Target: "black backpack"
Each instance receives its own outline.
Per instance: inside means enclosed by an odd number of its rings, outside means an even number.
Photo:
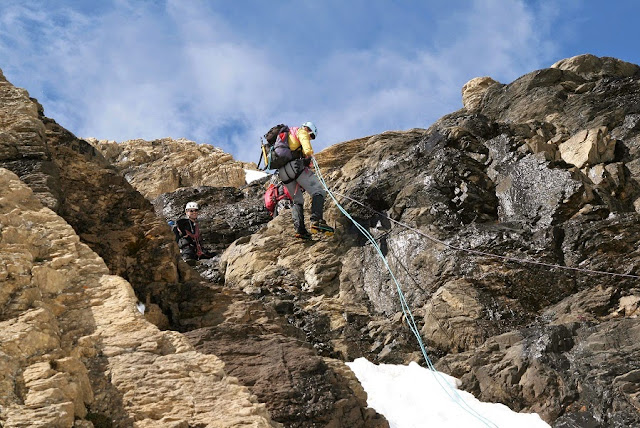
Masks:
[[[275,144],[277,138],[280,133],[284,132],[288,132],[289,129],[287,125],[282,124],[278,124],[269,129],[269,131],[264,135],[264,139],[267,143],[271,145]]]
[[[259,167],[263,157],[265,160],[265,165],[264,169],[278,169],[293,160],[294,156],[289,148],[288,141],[289,127],[283,124],[279,124],[274,126],[263,136],[261,144],[261,156],[257,166]]]

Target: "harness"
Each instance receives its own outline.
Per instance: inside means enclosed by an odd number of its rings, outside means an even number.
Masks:
[[[183,231],[179,229],[182,234],[186,235],[194,241],[196,245],[196,253],[198,257],[202,256],[204,253],[202,249],[200,244],[200,240],[201,234],[197,223],[189,219],[189,226],[191,230],[185,230]]]
[[[295,180],[307,169],[305,165],[299,160],[303,158],[303,149],[297,134],[299,127],[290,127],[289,130],[289,134],[294,141],[298,146],[295,150],[291,150],[292,155],[293,159],[282,167],[286,173],[287,177],[293,177],[286,180],[282,180],[283,184],[287,184]]]

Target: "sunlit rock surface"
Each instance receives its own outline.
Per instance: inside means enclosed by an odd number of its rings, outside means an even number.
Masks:
[[[640,423],[638,400],[633,380],[638,369],[637,277],[640,273],[639,157],[640,137],[640,77],[634,68],[609,58],[592,64],[590,55],[566,61],[572,65],[535,71],[509,84],[492,84],[483,89],[481,103],[445,116],[429,128],[386,133],[330,147],[317,155],[321,170],[340,202],[378,241],[401,286],[439,368],[461,378],[465,387],[485,399],[509,403],[517,410],[536,411],[554,426],[631,426]],[[291,240],[292,228],[288,213],[277,218],[261,231],[233,243],[221,257],[221,271],[226,285],[263,298],[308,333],[308,338],[323,355],[349,360],[361,356],[380,362],[421,361],[417,345],[404,324],[395,285],[375,251],[331,203],[326,211],[327,220],[337,226],[336,236],[308,243]],[[585,153],[580,158],[567,158],[566,142]],[[607,276],[592,271],[614,272],[631,276]]]
[[[166,138],[150,141],[138,139],[120,143],[90,138],[86,140],[99,150],[111,164],[115,166],[127,179],[129,183],[147,198],[151,200],[163,193],[172,192],[180,188],[201,186],[240,187],[246,184],[245,169],[257,169],[255,164],[236,161],[231,155],[216,147],[187,140]]]
[[[157,330],[136,308],[136,298],[130,284],[120,277],[111,275],[103,260],[81,241],[69,224],[37,200],[30,189],[8,170],[0,168],[0,221],[2,233],[0,243],[1,312],[0,323],[0,420],[5,427],[29,427],[36,426],[71,427],[76,419],[97,423],[105,420],[114,426],[134,426],[146,427],[180,425],[273,427],[264,405],[224,372],[224,363],[215,356],[201,354],[179,333]]]

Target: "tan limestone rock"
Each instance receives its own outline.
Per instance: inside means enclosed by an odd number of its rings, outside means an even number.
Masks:
[[[609,136],[606,126],[590,129],[581,131],[571,137],[559,145],[559,150],[561,158],[566,162],[580,168],[586,166],[613,161],[614,156],[616,141]]]
[[[218,357],[198,353],[181,333],[160,331],[146,320],[136,307],[137,300],[129,283],[121,277],[110,275],[104,261],[79,240],[73,229],[62,219],[39,202],[30,189],[8,170],[0,168],[0,262],[2,279],[2,308],[0,312],[0,425],[11,427],[51,426],[55,427],[88,426],[87,413],[106,415],[117,426],[154,427],[158,426],[265,427],[273,426],[265,409],[235,378],[227,376]]]
[[[499,83],[490,77],[486,76],[484,77],[477,77],[470,80],[462,86],[462,99],[463,105],[467,110],[472,111],[477,110],[480,106],[484,95],[488,88]]]
[[[542,136],[536,134],[531,138],[526,141],[528,148],[534,153],[542,153],[546,160],[552,161],[556,159],[558,150],[558,146],[547,140]]]
[[[28,146],[25,147],[31,156],[44,157],[46,152],[44,144],[44,126],[38,116],[38,105],[32,101],[24,102],[29,99],[29,95],[27,91],[23,89],[14,87],[0,73],[0,119],[2,119],[2,131],[0,141],[0,161],[9,158],[16,153],[15,145],[19,140],[20,142],[29,141]]]
[[[245,169],[257,169],[255,164],[235,161],[231,155],[216,147],[187,140],[166,138],[150,141],[138,139],[118,143],[111,141],[88,138],[87,141],[99,150],[126,178],[134,188],[151,200],[163,193],[172,192],[181,187],[212,186],[240,187],[246,184]]]
[[[22,180],[31,186],[38,198],[49,207],[53,208],[57,207],[57,196],[50,188],[51,177],[49,173],[56,168],[50,160],[45,137],[45,127],[39,116],[39,112],[42,108],[36,101],[31,99],[28,92],[9,83],[0,72],[0,163],[13,163],[12,169],[21,171]]]
[[[600,78],[605,76],[618,77],[629,77],[637,73],[640,69],[638,65],[626,62],[615,58],[607,57],[599,57],[589,54],[584,54],[561,60],[551,65],[551,68],[555,68],[574,72],[588,80],[596,78]],[[576,92],[584,92],[584,89],[580,88]]]
[[[457,351],[481,344],[486,338],[486,333],[480,322],[484,316],[485,308],[480,302],[480,293],[474,289],[472,284],[464,280],[455,280],[447,283],[436,291],[424,309],[425,315],[425,321],[421,332],[423,337],[427,338],[439,348]]]

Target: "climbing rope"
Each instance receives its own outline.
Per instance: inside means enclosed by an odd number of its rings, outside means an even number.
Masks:
[[[396,286],[402,310],[408,325],[417,340],[426,363],[433,374],[436,381],[449,397],[464,410],[484,424],[485,426],[498,428],[496,424],[492,422],[473,409],[459,394],[457,389],[451,386],[441,373],[437,371],[428,355],[416,322],[399,283],[389,265],[387,260],[376,241],[366,228],[359,224],[339,203],[326,183],[315,158],[312,158],[316,174],[320,182],[339,210],[348,218],[373,246],[383,262]]]
[[[507,256],[456,246],[445,242],[427,234],[405,223],[393,219],[386,214],[375,210],[359,201],[334,191],[333,194],[355,203],[369,210],[374,213],[384,217],[390,221],[432,241],[453,250],[466,253],[491,257],[503,260],[527,264],[532,264],[547,267],[593,274],[604,275],[636,279],[640,279],[639,275],[611,272],[561,265],[534,260],[515,257]]]

